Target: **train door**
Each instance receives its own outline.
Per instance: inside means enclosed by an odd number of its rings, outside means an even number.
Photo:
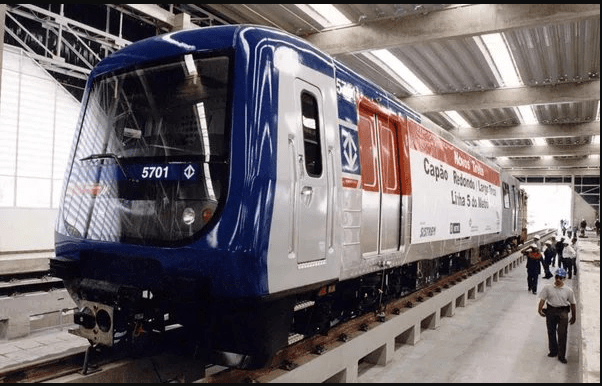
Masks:
[[[293,244],[298,264],[325,259],[327,251],[327,223],[329,212],[329,187],[327,168],[325,153],[324,123],[322,111],[323,102],[320,90],[314,86],[297,78],[294,82],[294,95],[296,99],[295,103],[300,107],[301,115],[298,121],[298,134],[291,139],[292,152],[296,159],[292,162],[293,188],[293,230]]]
[[[380,107],[369,101],[361,101],[359,111],[358,132],[360,148],[362,183],[362,213],[360,237],[363,257],[368,258],[399,248],[400,238],[401,188],[400,183],[397,132],[397,126]]]

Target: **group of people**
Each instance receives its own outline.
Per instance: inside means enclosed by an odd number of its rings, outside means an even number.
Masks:
[[[567,236],[568,233],[568,238],[572,238],[576,237],[587,238],[585,233],[587,229],[587,221],[583,218],[580,222],[578,227],[575,223],[572,227],[569,225],[567,220],[561,219],[560,221],[560,225],[562,232],[563,236]],[[595,223],[596,233],[599,237],[599,220],[597,217]]]
[[[577,235],[574,235],[569,244],[562,236],[557,243],[554,237],[544,242],[543,256],[541,252],[540,236],[535,236],[533,244],[523,251],[526,256],[528,291],[537,294],[538,279],[543,267],[545,278],[548,279],[554,276],[554,283],[545,285],[539,294],[540,301],[538,305],[538,313],[546,319],[549,352],[547,357],[557,357],[561,363],[567,363],[566,354],[568,325],[576,322],[576,304],[574,292],[571,288],[565,285],[566,278],[571,279],[573,273],[577,276]],[[556,266],[556,260],[558,266],[553,276],[549,268]]]
[[[579,228],[576,223],[571,226],[568,222],[567,220],[561,220],[560,223],[561,228],[563,236],[568,236],[568,238],[577,237],[577,233],[579,229]]]
[[[526,269],[527,267],[527,278],[528,290],[535,294],[537,293],[538,279],[543,267],[545,280],[550,278],[554,275],[550,272],[550,267],[555,267],[557,262],[558,267],[564,268],[568,275],[568,279],[572,279],[573,273],[577,276],[577,237],[573,238],[569,244],[562,236],[559,241],[555,243],[555,236],[544,242],[545,248],[542,253],[540,238],[537,234],[534,238],[534,243],[522,252],[527,256]]]

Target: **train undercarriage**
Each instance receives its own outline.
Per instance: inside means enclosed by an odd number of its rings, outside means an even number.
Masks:
[[[88,294],[75,315],[75,322],[81,327],[71,333],[87,338],[93,346],[117,347],[135,355],[147,355],[160,347],[166,331],[176,325],[182,332],[177,335],[182,348],[188,353],[209,363],[238,368],[260,368],[266,366],[277,351],[293,343],[318,334],[327,335],[331,328],[368,312],[381,313],[390,301],[403,297],[472,266],[471,251],[467,250],[433,259],[417,261],[400,267],[389,267],[362,277],[331,283],[304,292],[273,299],[213,299],[202,302],[182,302],[176,309],[169,301],[169,296],[159,293],[155,294],[123,288],[106,288],[106,296]],[[480,260],[495,259],[512,250],[513,243],[499,243],[479,249]],[[94,283],[94,288],[98,288],[100,283]]]

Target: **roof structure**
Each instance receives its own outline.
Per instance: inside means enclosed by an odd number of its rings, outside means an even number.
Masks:
[[[21,47],[36,59],[75,95],[80,98],[87,75],[100,59],[134,41],[150,36],[184,28],[200,28],[213,25],[250,23],[276,27],[302,37],[394,94],[402,101],[423,114],[525,182],[570,183],[592,205],[599,207],[600,141],[600,4],[331,4],[332,8],[343,20],[330,19],[320,5],[296,4],[5,4],[4,43]],[[396,68],[398,61],[423,85],[422,89],[413,84],[410,76],[399,73]],[[503,75],[507,66],[515,71],[515,80],[510,80]],[[508,62],[502,65],[496,55],[507,51]]]

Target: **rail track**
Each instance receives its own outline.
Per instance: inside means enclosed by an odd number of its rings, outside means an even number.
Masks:
[[[30,274],[25,273],[16,275],[0,275],[0,297],[5,296],[14,296],[36,292],[46,292],[64,288],[62,280],[51,276],[46,272],[38,272]]]

